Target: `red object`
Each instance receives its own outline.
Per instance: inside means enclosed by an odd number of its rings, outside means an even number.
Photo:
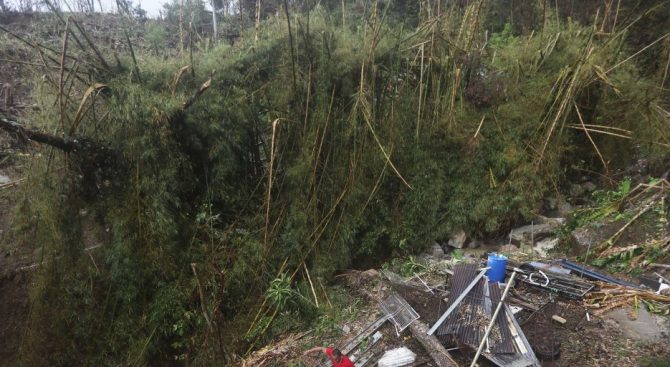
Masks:
[[[330,357],[333,367],[355,367],[353,363],[347,356],[342,355],[342,360],[338,363],[337,364],[333,358],[333,350],[335,349],[329,348],[326,349],[326,354]]]

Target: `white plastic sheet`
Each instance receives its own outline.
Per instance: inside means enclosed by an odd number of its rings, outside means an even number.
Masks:
[[[412,351],[405,347],[399,348],[387,351],[383,356],[378,362],[378,367],[397,367],[404,366],[408,364],[413,363],[416,359],[416,354],[412,352]]]

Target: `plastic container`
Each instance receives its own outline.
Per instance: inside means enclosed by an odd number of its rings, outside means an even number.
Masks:
[[[502,282],[505,278],[507,258],[503,255],[497,254],[492,254],[488,256],[487,267],[491,268],[485,273],[488,277],[490,282]]]

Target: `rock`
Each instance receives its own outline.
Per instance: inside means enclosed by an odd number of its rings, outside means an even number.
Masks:
[[[604,223],[594,223],[584,226],[573,231],[570,236],[571,252],[576,255],[581,255],[586,253],[590,242],[592,249],[611,238],[621,227],[624,223],[621,221],[614,221],[616,222]]]
[[[505,245],[500,247],[499,253],[504,254],[502,255],[509,253],[514,253],[519,251],[518,247],[514,245]]]
[[[428,252],[431,256],[438,260],[446,258],[446,255],[444,251],[440,245],[436,242],[429,248]]]
[[[375,269],[370,269],[361,273],[361,277],[367,279],[378,278],[380,275],[379,271],[378,271]]]
[[[556,227],[564,225],[566,221],[566,219],[561,217],[539,217],[535,220],[537,225],[544,224],[548,224],[552,225]]]
[[[343,333],[348,334],[351,330],[349,326],[345,324],[346,325],[343,325],[342,329]]]
[[[534,250],[539,253],[543,256],[546,256],[548,251],[554,248],[561,241],[557,238],[548,238],[546,239],[541,241],[534,244]]]
[[[468,243],[467,248],[470,249],[475,249],[479,248],[482,244],[482,242],[476,239],[473,239]]]
[[[467,239],[467,234],[462,230],[458,231],[452,235],[447,244],[451,247],[460,249],[464,246]]]
[[[581,186],[583,187],[585,191],[590,192],[595,191],[597,188],[597,186],[591,182],[586,182]]]
[[[569,192],[572,197],[577,197],[582,195],[585,191],[585,189],[579,184],[572,184],[570,187]]]
[[[528,225],[514,229],[511,235],[513,243],[518,243],[522,242],[531,243],[531,237],[533,237],[534,241],[537,241],[551,236],[553,229],[557,226],[547,223],[543,223],[545,224]]]
[[[571,213],[573,209],[571,205],[568,203],[564,201],[559,204],[558,209],[558,210],[561,216],[566,216]]]
[[[544,199],[546,208],[550,210],[557,210],[559,201],[557,198],[553,197],[545,197]]]
[[[11,182],[9,176],[5,175],[1,170],[0,173],[0,184],[3,184]]]

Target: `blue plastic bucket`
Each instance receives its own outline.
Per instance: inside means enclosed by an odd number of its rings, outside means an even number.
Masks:
[[[485,273],[488,277],[490,282],[502,282],[505,277],[507,259],[504,255],[496,254],[492,254],[488,256],[487,266],[491,268]]]

